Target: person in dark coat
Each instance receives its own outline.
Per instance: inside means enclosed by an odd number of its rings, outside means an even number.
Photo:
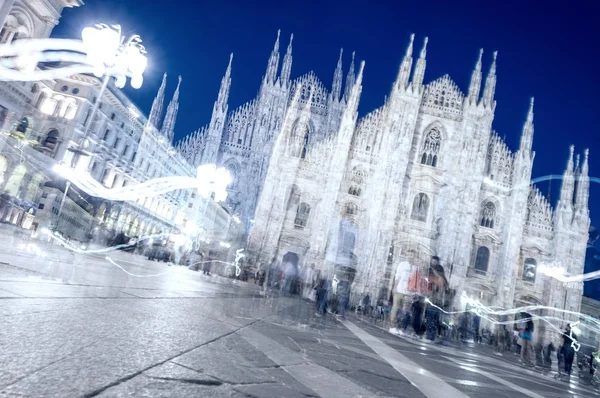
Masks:
[[[563,341],[561,349],[563,354],[564,360],[564,370],[567,375],[570,375],[572,371],[572,366],[575,355],[575,347],[577,343],[577,337],[572,331],[569,323],[566,328],[562,335]]]

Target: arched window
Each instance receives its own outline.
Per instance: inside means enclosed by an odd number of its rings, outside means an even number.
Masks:
[[[432,129],[426,135],[421,156],[420,163],[434,167],[436,167],[438,163],[439,152],[441,144],[441,136],[440,132],[436,129]]]
[[[294,226],[299,229],[302,229],[307,225],[308,219],[310,212],[310,205],[307,205],[309,204],[303,202],[299,205],[294,222]]]
[[[47,150],[53,154],[54,154],[57,148],[59,136],[59,133],[55,128],[48,133],[46,137],[42,143],[42,147]]]
[[[534,283],[535,281],[536,276],[537,264],[536,260],[532,258],[527,258],[524,262],[523,275],[522,279],[527,282],[529,282]]]
[[[348,192],[350,195],[357,196],[357,197],[361,196],[361,189],[357,186],[353,185],[349,188]]]
[[[346,215],[356,215],[358,212],[358,208],[356,204],[351,202],[348,202],[345,207],[345,211]]]
[[[23,117],[25,118],[22,118],[18,124],[17,123],[16,131],[25,135],[29,127],[29,121],[27,117]]]
[[[307,123],[303,122],[298,122],[294,128],[294,133],[292,137],[291,151],[290,149],[291,156],[303,159],[305,159],[307,154],[309,141],[309,127]]]
[[[487,273],[488,266],[490,253],[488,247],[482,246],[477,249],[475,264],[474,267],[477,273],[483,273],[483,274]]]
[[[426,221],[427,217],[428,210],[429,204],[429,199],[427,195],[423,193],[419,193],[419,194],[415,196],[413,203],[411,218],[420,221]]]
[[[355,167],[352,172],[351,181],[359,185],[363,185],[365,178],[365,172],[359,167]]]
[[[301,155],[301,159],[305,159],[306,157],[308,146],[309,135],[307,131],[304,137],[303,145]]]
[[[285,205],[286,205],[286,209],[291,209],[299,204],[301,191],[300,190],[298,186],[294,184],[289,187],[287,193]]]
[[[356,241],[355,234],[352,232],[348,231],[344,231],[342,244],[341,247],[341,252],[348,255],[353,253],[355,245],[355,239]]]
[[[488,201],[484,205],[481,211],[480,225],[487,228],[494,228],[495,222],[496,212],[496,208],[494,204]]]

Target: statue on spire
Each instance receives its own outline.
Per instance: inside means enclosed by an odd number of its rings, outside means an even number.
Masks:
[[[402,61],[397,79],[395,85],[398,89],[405,90],[408,84],[412,66],[412,62],[413,44],[415,35],[411,33],[410,38],[409,46],[407,48],[406,53]]]
[[[231,69],[232,65],[233,53],[231,53],[230,56],[229,63],[226,70],[225,75],[223,76],[218,96],[217,100],[214,107],[219,107],[222,111],[227,105],[228,99],[231,83]]]
[[[344,98],[348,101],[349,96],[356,79],[355,72],[354,74],[355,66],[355,52],[352,53],[352,58],[346,80],[346,84],[344,94]]]
[[[494,107],[494,98],[496,82],[496,66],[497,50],[493,54],[493,61],[488,74],[485,85],[483,96],[483,102],[484,106]]]
[[[413,90],[421,89],[423,83],[425,70],[426,66],[426,50],[428,42],[428,37],[425,36],[423,46],[421,50],[419,59],[417,61],[412,81],[413,86]]]
[[[523,127],[520,145],[520,151],[523,151],[530,154],[531,150],[533,141],[534,128],[533,119],[534,115],[533,113],[534,99],[535,98],[531,97],[530,104],[528,112],[525,123]]]
[[[166,84],[167,73],[164,73],[161,85],[155,98],[152,104],[151,110],[148,119],[148,125],[153,127],[159,130],[164,104],[164,99]]]
[[[481,88],[482,76],[482,62],[483,48],[481,48],[479,52],[479,56],[474,70],[473,70],[469,87],[468,98],[469,103],[475,106],[478,102]]]
[[[332,88],[331,94],[334,101],[339,101],[342,87],[342,81],[343,77],[342,64],[343,48],[341,48],[339,57],[336,68],[334,72]]]
[[[177,87],[175,91],[172,99],[168,106],[164,121],[162,126],[161,133],[163,135],[172,143],[174,136],[174,130],[179,104],[179,96],[180,84],[182,80],[182,76],[179,76],[178,83]]]
[[[278,30],[277,37],[274,47],[270,56],[266,73],[265,78],[266,83],[272,84],[275,82],[279,64],[279,48],[280,34],[281,30]]]
[[[290,40],[287,49],[286,54],[284,57],[280,78],[280,80],[282,87],[287,87],[289,84],[289,80],[291,75],[292,59],[292,51],[293,33],[291,33]]]

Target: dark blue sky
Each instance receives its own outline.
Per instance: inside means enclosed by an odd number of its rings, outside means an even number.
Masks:
[[[282,30],[282,51],[285,51],[290,33],[294,33],[292,79],[313,70],[329,88],[341,46],[345,49],[344,71],[348,68],[350,53],[355,50],[358,59],[366,61],[360,112],[364,114],[380,106],[390,89],[411,32],[416,33],[416,51],[420,50],[424,35],[429,37],[425,82],[429,82],[448,73],[465,93],[479,48],[484,48],[484,74],[488,71],[492,51],[498,50],[498,82],[496,90],[497,107],[494,127],[513,150],[517,148],[530,97],[535,96],[535,134],[533,147],[536,152],[533,177],[549,174],[562,174],[567,160],[569,144],[575,144],[577,153],[589,146],[591,174],[599,170],[600,146],[596,139],[598,128],[596,115],[600,106],[600,75],[598,9],[589,8],[592,3],[562,2],[562,8],[539,7],[542,2],[478,1],[464,2],[317,0],[294,1],[250,0],[181,0],[170,2],[155,0],[85,0],[85,7],[66,9],[53,37],[79,37],[82,28],[97,22],[120,23],[125,32],[141,34],[148,51],[150,61],[141,90],[127,90],[132,99],[148,112],[164,71],[169,72],[168,97],[172,95],[179,73],[183,76],[176,133],[178,139],[209,122],[212,107],[230,52],[234,53],[230,110],[256,96],[278,28]],[[593,199],[600,194],[600,188],[592,186],[591,207],[593,215],[600,214],[600,205],[595,205]],[[556,180],[551,190],[557,194],[560,186]]]

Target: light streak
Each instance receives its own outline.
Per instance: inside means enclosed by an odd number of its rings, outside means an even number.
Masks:
[[[231,176],[225,168],[217,168],[213,164],[198,166],[196,177],[180,176],[160,177],[141,183],[118,188],[107,188],[86,172],[81,172],[70,168],[63,164],[59,164],[54,167],[54,171],[61,175],[89,195],[115,201],[132,201],[144,198],[158,196],[175,190],[196,189],[204,198],[209,197],[211,193],[215,194],[214,200],[218,202],[226,200],[227,196],[226,188],[231,182]]]
[[[9,44],[0,44],[0,81],[35,81],[68,77],[77,74],[92,74],[98,71],[98,67],[93,58],[88,57],[90,48],[80,40],[66,39],[30,39],[26,40],[19,40]],[[69,64],[55,68],[43,69],[35,69],[39,63],[48,63],[57,62]],[[121,68],[115,66],[104,68],[104,73],[111,76],[118,76],[122,74]]]
[[[463,291],[463,298],[466,298],[468,302],[475,307],[468,310],[460,311],[447,311],[431,302],[428,298],[425,298],[425,302],[446,314],[451,315],[461,314],[470,312],[478,315],[496,325],[508,325],[516,323],[513,320],[504,322],[495,320],[490,316],[514,315],[518,313],[527,313],[530,317],[521,319],[520,322],[530,320],[538,320],[543,321],[563,336],[565,333],[550,322],[552,320],[561,322],[565,322],[564,318],[553,316],[545,316],[529,314],[529,312],[545,310],[564,314],[575,315],[589,323],[581,323],[578,320],[570,325],[574,327],[578,325],[589,330],[594,333],[600,333],[600,322],[590,316],[572,311],[551,307],[538,305],[521,307],[513,309],[496,311],[483,305],[476,300],[469,299]],[[571,346],[577,353],[583,344],[574,338],[572,328],[568,336],[571,338]]]
[[[239,261],[246,256],[243,253],[244,249],[243,248],[236,250],[236,255],[234,264],[236,268],[236,276],[239,276],[241,272],[241,268],[239,265]]]
[[[109,262],[117,267],[127,274],[131,276],[140,278],[151,277],[156,277],[164,275],[173,271],[166,271],[161,273],[148,275],[136,274],[134,274],[128,271],[114,261],[109,257],[108,256],[104,258]]]
[[[592,272],[585,274],[575,275],[569,276],[566,270],[562,267],[560,262],[545,263],[543,261],[538,268],[538,272],[540,272],[547,276],[554,278],[566,285],[571,284],[575,284],[600,278],[600,270]]]

